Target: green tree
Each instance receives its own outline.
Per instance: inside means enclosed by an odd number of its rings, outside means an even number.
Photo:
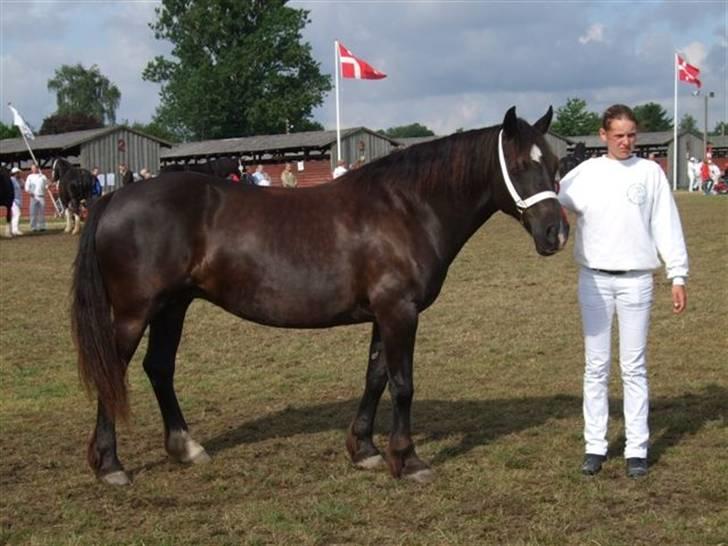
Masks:
[[[121,94],[117,86],[112,83],[100,73],[98,66],[94,65],[87,69],[80,63],[74,66],[63,65],[55,71],[55,75],[47,84],[48,90],[56,93],[57,101],[57,114],[68,114],[83,113],[94,117],[104,122],[114,124],[116,119],[116,111],[120,102]]]
[[[637,119],[639,130],[644,132],[663,131],[669,130],[673,128],[672,121],[663,107],[653,101],[645,104],[636,106],[632,109]]]
[[[72,112],[63,114],[58,113],[50,116],[44,119],[39,134],[43,135],[52,134],[58,134],[67,132],[100,128],[104,126],[101,120],[92,115],[79,112]]]
[[[685,114],[682,118],[679,125],[679,131],[700,132],[696,119],[690,114]]]
[[[411,123],[413,124],[391,127],[385,130],[378,131],[379,133],[392,138],[424,137],[429,136],[433,136],[436,134],[427,127],[418,123]]]
[[[556,109],[555,119],[550,129],[561,136],[579,136],[584,135],[597,134],[601,124],[601,118],[597,113],[589,112],[586,108],[586,101],[579,98],[568,98],[565,105]]]
[[[152,136],[165,140],[171,143],[177,143],[178,141],[177,136],[161,125],[157,121],[153,121],[148,124],[144,124],[137,122],[131,125],[131,128]]]
[[[11,125],[6,125],[0,121],[0,139],[16,138],[20,138],[21,136],[19,129],[15,125],[9,124]]]
[[[321,74],[319,64],[312,58],[310,45],[302,41],[301,31],[309,21],[307,10],[285,7],[286,0],[257,0],[246,2],[211,0],[164,0],[156,10],[157,20],[150,25],[157,39],[164,39],[173,43],[172,59],[159,56],[147,64],[143,74],[145,80],[161,83],[160,102],[154,120],[183,139],[221,138],[266,133],[283,133],[287,127],[292,133],[309,127],[313,108],[323,103],[323,95],[331,89],[331,77]]]
[[[728,135],[728,125],[725,121],[721,121],[716,124],[714,129],[713,130],[710,134],[714,136],[727,135]]]

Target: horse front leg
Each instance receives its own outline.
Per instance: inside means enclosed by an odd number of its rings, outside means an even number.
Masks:
[[[371,469],[383,465],[385,461],[373,442],[373,428],[378,404],[387,382],[387,369],[384,348],[376,321],[373,326],[372,335],[369,350],[369,359],[367,368],[365,389],[361,399],[357,413],[349,428],[346,445],[352,461],[358,468]]]
[[[65,210],[65,214],[66,224],[64,230],[65,233],[70,233],[72,230],[71,219],[72,213],[70,209],[70,206],[67,206]]]
[[[392,429],[386,452],[386,458],[391,474],[396,478],[405,477],[422,483],[431,481],[435,476],[429,467],[417,456],[411,436],[411,406],[414,394],[413,373],[413,357],[418,317],[414,304],[401,304],[383,315],[379,320],[387,365],[389,389],[392,401]]]

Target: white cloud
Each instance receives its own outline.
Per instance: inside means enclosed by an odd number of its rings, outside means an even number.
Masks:
[[[585,45],[591,42],[604,42],[604,24],[596,23],[589,26],[585,34],[579,37],[578,40],[581,44]]]

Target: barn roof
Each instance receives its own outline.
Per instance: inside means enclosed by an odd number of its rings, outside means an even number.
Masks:
[[[39,135],[29,142],[34,153],[39,159],[56,156],[78,155],[80,146],[86,143],[120,130],[124,130],[157,142],[162,146],[169,147],[171,143],[151,135],[136,130],[123,125],[118,125],[102,128],[69,132],[49,135]],[[0,157],[5,161],[11,161],[28,158],[28,152],[23,137],[0,140]]]
[[[312,151],[324,151],[336,143],[336,130],[331,130],[272,135],[264,135],[192,142],[175,145],[170,149],[161,152],[160,159],[168,161],[179,160],[197,157],[249,155],[282,154],[289,152]],[[340,130],[342,138],[361,132],[366,132],[391,142],[394,146],[398,146],[398,141],[374,132],[364,127],[356,127]]]

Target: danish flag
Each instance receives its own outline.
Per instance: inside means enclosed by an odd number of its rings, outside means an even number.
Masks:
[[[687,83],[696,85],[699,90],[702,85],[699,78],[700,70],[696,67],[687,63],[683,58],[676,54],[678,76],[679,80]]]
[[[355,56],[345,47],[340,43],[338,43],[339,51],[339,57],[341,68],[341,73],[343,78],[362,79],[382,79],[387,76],[373,67],[363,60]]]

